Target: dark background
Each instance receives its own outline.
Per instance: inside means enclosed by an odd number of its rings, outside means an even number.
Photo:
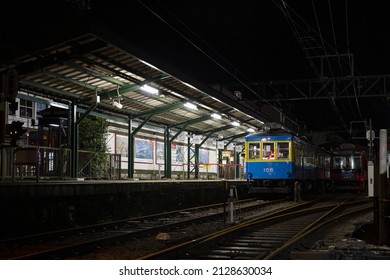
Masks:
[[[262,92],[255,89],[247,91],[255,84],[272,81],[306,79],[318,79],[318,75],[314,72],[285,15],[279,7],[282,3],[288,5],[290,11],[321,35],[321,44],[329,43],[335,52],[330,54],[353,54],[354,76],[385,75],[390,73],[390,19],[385,1],[318,0],[282,1],[138,1],[97,1],[93,0],[21,1],[2,1],[1,29],[0,61],[9,61],[12,57],[19,56],[71,37],[76,32],[82,33],[93,22],[111,30],[145,52],[157,57],[181,71],[204,83],[221,85],[242,91],[246,102],[261,102]],[[389,127],[389,93],[383,92],[384,96],[373,98],[351,98],[347,100],[319,100],[306,100],[277,103],[272,103],[310,131],[345,131],[347,135],[352,123],[371,121],[375,130]]]

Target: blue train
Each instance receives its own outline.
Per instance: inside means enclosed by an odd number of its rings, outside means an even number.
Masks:
[[[246,136],[245,141],[246,177],[248,184],[249,194],[292,194],[294,190],[294,186],[298,183],[302,191],[312,190],[318,188],[322,189],[326,187],[326,182],[330,181],[330,166],[331,158],[330,153],[313,145],[304,137],[302,137],[280,124],[276,123],[270,123],[263,126],[260,132]]]

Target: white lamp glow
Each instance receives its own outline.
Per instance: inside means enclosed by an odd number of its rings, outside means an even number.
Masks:
[[[118,109],[122,109],[123,107],[123,105],[119,102],[121,101],[114,100],[113,102],[113,106],[117,107]]]
[[[240,126],[240,123],[236,121],[234,121],[230,124],[236,127]]]
[[[215,119],[219,119],[218,120],[222,119],[222,116],[216,113],[212,113],[211,116],[212,117]]]
[[[158,94],[159,92],[159,90],[150,86],[146,84],[142,86],[141,85],[140,89],[146,92],[153,94]]]
[[[197,106],[195,104],[188,102],[187,102],[183,105],[186,107],[193,110],[197,110]]]

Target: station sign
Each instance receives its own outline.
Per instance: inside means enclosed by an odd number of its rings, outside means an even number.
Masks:
[[[366,133],[366,137],[368,141],[371,141],[375,139],[375,132],[372,130],[367,130]]]

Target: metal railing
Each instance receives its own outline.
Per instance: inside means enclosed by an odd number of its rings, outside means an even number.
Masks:
[[[78,177],[82,177],[92,179],[121,179],[121,155],[117,154],[112,154],[99,152],[79,151],[79,158]]]
[[[218,180],[219,179],[235,179],[233,180],[243,179],[244,172],[244,168],[239,164],[224,164],[202,163],[198,165],[199,170],[198,179]],[[180,179],[195,179],[195,172],[188,173],[188,166],[194,167],[196,164],[188,164],[184,163],[180,165],[177,165],[181,171],[173,171],[172,175],[176,176]],[[164,168],[164,163],[160,163],[158,166],[158,177],[162,179]]]
[[[35,165],[29,164],[15,164],[15,150],[31,149],[32,146],[19,148],[15,147],[0,147],[0,180],[3,181],[12,179],[13,172],[15,180],[22,179],[35,179],[37,176],[40,179],[56,179],[60,180],[64,179],[71,178],[71,150],[64,148],[36,147],[39,151],[39,164]],[[92,179],[119,180],[126,177],[126,167],[122,171],[121,159],[121,155],[117,154],[90,152],[91,151],[78,151],[78,165],[77,178]],[[198,166],[199,169],[198,178],[196,178],[194,173],[187,174],[188,164],[177,165],[175,170],[172,173],[173,177],[179,179],[204,179],[210,180],[227,179],[243,179],[244,171],[243,167],[239,164],[221,164],[203,163]],[[145,172],[153,172],[154,176],[150,175],[151,179],[158,179],[163,178],[163,174],[164,164],[158,164],[158,170],[145,170]],[[138,172],[142,175],[144,173]]]
[[[9,180],[13,178],[18,179],[24,179],[35,178],[38,174],[40,179],[62,179],[71,178],[71,150],[63,148],[39,147],[0,147],[0,167],[1,181]],[[98,153],[86,151],[79,151],[79,164],[78,177],[82,177],[86,179],[121,179],[121,156],[116,154],[102,153]],[[23,152],[23,148],[27,152],[32,148],[36,148],[39,150],[38,165],[32,165],[29,161],[26,165],[19,161],[14,161],[18,157],[24,157]]]

